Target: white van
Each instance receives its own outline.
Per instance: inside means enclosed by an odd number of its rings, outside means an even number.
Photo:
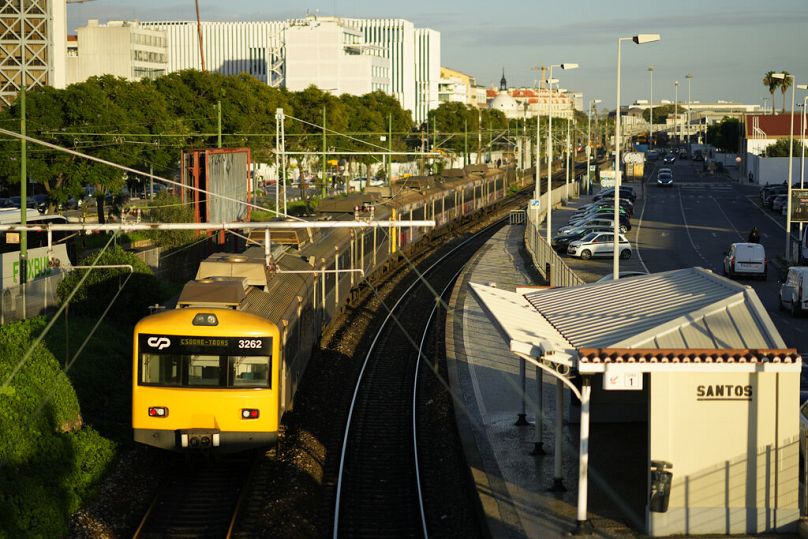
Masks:
[[[792,315],[797,316],[802,312],[808,310],[808,267],[800,266],[789,268],[785,281],[782,282],[779,293],[779,304],[782,309],[790,309]]]
[[[725,254],[723,261],[723,267],[724,275],[731,277],[742,276],[754,276],[759,277],[765,280],[767,276],[767,260],[764,247],[758,243],[733,243]]]

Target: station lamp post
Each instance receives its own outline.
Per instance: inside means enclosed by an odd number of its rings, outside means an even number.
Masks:
[[[793,178],[793,170],[792,166],[793,162],[794,124],[795,92],[797,88],[802,89],[808,89],[808,85],[802,84],[797,84],[794,75],[786,73],[774,73],[771,78],[783,80],[787,77],[792,79],[791,107],[790,124],[789,149],[787,197],[786,229],[785,240],[785,257],[787,261],[791,261],[791,193]]]
[[[648,146],[650,150],[653,146],[653,81],[654,65],[648,66],[648,71],[650,75],[650,90],[649,113],[649,133]]]
[[[552,103],[551,101],[548,117],[548,142],[547,146],[548,158],[548,175],[547,182],[548,186],[546,195],[547,207],[547,237],[548,245],[551,241],[552,233],[551,211],[552,207],[552,160],[553,156],[552,152],[553,148],[552,141],[552,120],[553,116]],[[568,70],[575,69],[579,67],[577,63],[563,63],[561,64],[553,64],[549,66],[549,75],[550,99],[552,102],[552,84],[559,82],[553,79],[552,71],[554,67],[559,67],[564,70]]]
[[[592,109],[595,105],[599,104],[603,101],[599,99],[592,99],[589,104],[588,113],[587,148],[586,146],[587,158],[586,187],[586,192],[588,193],[590,189],[591,184],[590,173],[590,164],[592,148],[591,129],[591,115]]]
[[[623,41],[631,40],[638,44],[645,44],[661,40],[660,34],[639,34],[632,37],[620,37],[617,41],[617,66],[616,89],[616,111],[615,134],[615,155],[614,170],[615,174],[614,195],[614,212],[613,263],[613,279],[618,281],[619,277],[620,235],[620,205],[619,201],[620,197],[621,174],[620,167],[621,125],[621,98],[620,94],[621,86],[620,78],[621,58],[621,46]]]

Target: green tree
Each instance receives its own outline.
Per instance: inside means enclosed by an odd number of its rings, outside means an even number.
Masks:
[[[677,108],[675,104],[665,104],[667,105],[655,106],[653,110],[653,118],[655,124],[662,124],[666,122],[668,117],[674,115]],[[646,121],[650,121],[650,108],[644,110],[642,114],[643,117]]]
[[[708,126],[706,136],[706,142],[726,152],[737,153],[739,149],[739,143],[741,128],[740,121],[735,118],[724,118],[719,123]]]
[[[781,82],[781,79],[774,78],[775,71],[769,71],[764,74],[762,81],[764,86],[766,86],[771,96],[772,110],[772,115],[774,112],[774,95],[776,91],[780,86]]]
[[[786,93],[793,83],[793,79],[788,71],[782,70],[781,73],[784,74],[784,78],[780,79],[778,86],[781,92],[782,96],[782,106],[781,113],[785,114],[786,108]]]
[[[789,138],[782,138],[771,144],[764,149],[764,157],[788,157],[789,153]],[[794,144],[793,157],[800,156],[800,152],[804,151],[801,143],[798,139],[794,139]]]

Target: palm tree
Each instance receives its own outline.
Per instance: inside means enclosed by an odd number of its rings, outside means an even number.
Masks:
[[[779,84],[778,86],[782,94],[783,102],[782,113],[785,114],[786,98],[786,93],[793,83],[793,79],[787,71],[783,70],[784,78],[780,80]]]
[[[773,98],[774,94],[781,84],[783,80],[772,77],[776,71],[769,71],[765,73],[762,81],[763,85],[768,87],[768,89],[771,95],[772,111],[772,115],[774,112],[774,102]]]

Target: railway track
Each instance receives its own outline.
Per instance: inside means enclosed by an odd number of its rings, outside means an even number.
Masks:
[[[416,444],[418,421],[417,417],[416,374],[432,316],[425,322],[419,315],[436,308],[436,295],[446,291],[465,263],[503,223],[503,219],[466,239],[429,264],[404,291],[394,305],[390,307],[367,352],[353,395],[342,445],[335,497],[333,537],[402,537],[429,536],[430,520],[440,516],[430,515],[430,502],[425,500],[418,464],[420,457]],[[419,346],[413,335],[422,335]],[[418,314],[407,317],[406,312]]]
[[[239,511],[255,459],[251,454],[224,457],[208,463],[201,458],[187,459],[173,467],[171,473],[165,480],[134,535],[134,539],[179,538],[219,538],[230,537]]]

